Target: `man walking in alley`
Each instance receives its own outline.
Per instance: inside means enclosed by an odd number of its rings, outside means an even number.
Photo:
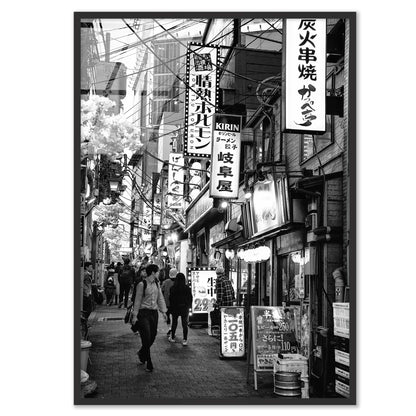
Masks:
[[[235,296],[234,290],[231,282],[228,278],[224,273],[224,267],[217,267],[216,272],[217,277],[216,284],[216,293],[217,297],[216,304],[218,307],[225,306],[232,306]]]
[[[123,297],[124,299],[124,307],[127,308],[128,304],[129,293],[134,281],[135,276],[135,272],[134,268],[129,264],[131,259],[126,258],[124,261],[124,265],[121,270],[119,274],[120,292],[120,301],[119,308],[121,308],[123,304]]]
[[[142,342],[142,348],[138,351],[139,361],[142,365],[146,363],[146,371],[153,372],[153,366],[151,358],[150,349],[155,339],[157,333],[158,319],[158,308],[162,313],[166,321],[167,317],[166,315],[167,309],[162,292],[156,280],[159,274],[159,266],[151,264],[146,267],[147,278],[138,284],[136,296],[133,309],[133,315],[132,326],[139,329]]]

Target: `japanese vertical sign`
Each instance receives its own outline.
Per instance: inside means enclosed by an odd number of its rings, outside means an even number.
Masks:
[[[170,153],[169,158],[168,183],[168,208],[173,209],[178,209],[182,208],[183,203],[184,185],[184,158],[182,153]]]
[[[215,46],[203,46],[199,44],[191,43],[187,53],[186,101],[185,106],[184,152],[185,156],[189,156],[205,158],[210,158],[211,154],[212,126],[212,118],[216,110],[218,89],[218,76],[217,71],[219,48]]]
[[[161,225],[161,219],[162,201],[162,194],[160,193],[155,193],[153,199],[153,225]]]
[[[212,153],[211,164],[210,196],[218,198],[238,198],[240,163],[241,137],[241,116],[218,114],[214,114],[213,121]]]
[[[326,124],[326,19],[311,19],[285,19],[284,34],[283,79],[283,109],[282,113],[283,131],[302,133],[321,134],[325,132]]]
[[[245,356],[245,347],[244,324],[244,307],[221,307],[221,344],[220,355],[225,358],[240,358]]]
[[[207,313],[209,305],[214,303],[216,299],[216,292],[215,288],[216,280],[216,273],[214,268],[191,268],[189,271],[189,277],[191,281],[191,289],[193,297],[192,310],[193,314]]]

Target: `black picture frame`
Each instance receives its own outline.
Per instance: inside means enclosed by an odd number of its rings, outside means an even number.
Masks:
[[[83,12],[74,12],[74,189],[74,320],[74,405],[141,405],[145,404],[160,405],[270,405],[355,405],[357,401],[357,381],[356,314],[357,304],[356,247],[356,100],[356,12],[304,12],[300,11],[294,12],[149,12],[113,12],[85,11]],[[350,214],[349,259],[349,267],[350,283],[349,292],[351,307],[350,321],[351,325],[350,365],[351,371],[350,381],[351,393],[349,399],[317,398],[278,403],[274,400],[253,398],[202,399],[198,398],[182,399],[148,399],[134,398],[130,399],[86,398],[80,396],[80,366],[81,360],[79,327],[81,299],[81,278],[80,273],[82,262],[80,251],[81,246],[79,235],[80,204],[80,142],[80,35],[81,19],[86,18],[174,18],[194,18],[198,17],[215,18],[279,17],[284,18],[308,17],[323,18],[344,18],[350,20],[350,63],[348,108],[349,106],[349,140],[350,182],[351,187],[349,204]],[[246,215],[247,220],[252,215]]]

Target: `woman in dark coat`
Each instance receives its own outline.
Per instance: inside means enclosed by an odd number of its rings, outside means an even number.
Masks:
[[[176,343],[175,334],[178,322],[178,317],[181,316],[182,327],[183,331],[183,339],[182,343],[185,347],[188,342],[187,338],[188,332],[188,321],[189,309],[191,308],[193,299],[190,287],[186,283],[185,275],[179,272],[176,276],[175,282],[170,291],[170,308],[172,315],[172,331],[168,341]]]

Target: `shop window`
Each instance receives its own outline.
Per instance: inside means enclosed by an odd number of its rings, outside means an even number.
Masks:
[[[282,285],[282,301],[287,303],[285,304],[297,303],[302,299],[308,296],[309,289],[304,276],[303,258],[303,251],[296,251],[288,254],[288,255],[279,257],[279,268]]]

